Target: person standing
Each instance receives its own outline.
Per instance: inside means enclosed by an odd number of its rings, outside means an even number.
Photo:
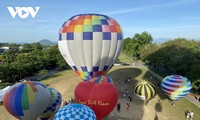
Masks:
[[[117,105],[117,111],[120,112],[121,106],[119,102]]]
[[[63,99],[63,106],[67,105],[68,104],[66,100]]]
[[[126,110],[129,110],[130,106],[128,102],[126,105]]]
[[[156,112],[154,120],[158,120],[158,117]]]
[[[132,102],[132,96],[130,96],[130,102]]]
[[[186,118],[189,119],[190,117],[190,112],[187,112]]]
[[[127,97],[128,94],[128,90],[126,88],[125,93]]]
[[[194,113],[192,110],[190,113],[190,116],[191,120],[193,119]]]
[[[157,88],[160,88],[160,83],[157,83]]]
[[[128,77],[128,85],[130,83],[131,79],[131,77]]]
[[[131,103],[132,101],[132,96],[130,95],[129,94],[128,98]]]

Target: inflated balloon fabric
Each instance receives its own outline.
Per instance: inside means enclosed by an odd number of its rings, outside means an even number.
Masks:
[[[170,75],[172,76],[168,76],[163,79],[161,85],[163,90],[168,97],[172,100],[178,100],[186,96],[190,91],[192,87],[191,82],[185,77],[178,75]]]
[[[97,14],[79,14],[81,15],[76,15],[72,17],[63,24],[60,30],[59,35],[59,41],[58,43],[59,49],[62,55],[67,62],[71,67],[82,79],[86,81],[90,79],[94,76],[101,75],[105,75],[111,68],[117,59],[120,53],[122,46],[123,40],[122,42],[123,38],[122,30],[119,24],[112,18],[105,15]]]
[[[60,92],[53,88],[48,88],[49,91],[51,96],[50,103],[46,109],[40,117],[41,120],[47,120],[58,111],[61,105],[62,101],[62,97]]]
[[[29,81],[30,82],[23,82],[15,84],[9,91],[5,94],[3,102],[4,102],[4,105],[8,112],[17,118],[21,120],[35,120],[42,114],[49,104],[50,102],[50,95],[48,91],[46,86],[41,83],[37,82],[33,82]]]
[[[114,84],[109,82],[104,82],[96,83],[88,81],[84,81],[80,83],[79,83],[76,87],[74,91],[75,101],[78,103],[84,104],[88,106],[93,109],[96,115],[97,119],[97,120],[101,120],[111,112],[115,107],[118,101],[119,94],[118,96],[118,91]]]
[[[156,93],[156,89],[154,85],[146,81],[141,81],[143,82],[138,83],[134,86],[134,90],[133,90],[135,94],[144,98],[145,100],[149,100],[154,97]]]
[[[54,120],[96,120],[96,116],[93,110],[85,105],[79,104],[69,104],[65,106],[64,106],[60,109],[59,110],[55,115],[54,118]]]
[[[90,80],[88,81],[95,83],[96,84],[100,83],[105,82],[113,83],[113,80],[108,76],[96,76],[94,77]]]

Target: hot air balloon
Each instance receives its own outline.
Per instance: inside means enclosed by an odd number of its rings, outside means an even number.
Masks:
[[[55,115],[54,118],[54,120],[96,120],[96,116],[93,110],[85,105],[79,104],[73,103],[75,104],[69,104],[65,106],[64,106],[60,109],[59,110]]]
[[[141,98],[142,99],[146,101],[147,102],[154,97],[156,93],[156,89],[154,85],[146,81],[144,81],[137,83],[134,87],[133,92],[134,90],[134,94],[135,94]]]
[[[40,117],[41,120],[47,120],[54,114],[58,111],[61,105],[62,101],[62,97],[60,92],[53,88],[48,88],[49,91],[51,96],[50,103],[46,109]]]
[[[82,82],[77,85],[74,92],[75,100],[78,103],[85,104],[94,110],[95,113],[98,120],[101,120],[111,112],[115,107],[118,101],[118,93],[117,89],[114,85],[113,83],[108,82],[104,82],[96,83],[88,81],[86,82],[87,81],[83,82]]]
[[[163,90],[168,97],[172,100],[178,100],[186,96],[190,91],[192,87],[191,83],[187,78],[180,75],[169,75],[171,76],[166,76],[162,81],[161,85]]]
[[[8,112],[17,118],[21,120],[35,120],[42,114],[49,104],[50,102],[50,96],[49,92],[44,84],[37,82],[29,81],[27,82],[23,82],[15,84],[9,91],[5,94],[3,102],[4,102],[4,105]]]
[[[79,14],[81,15],[76,15],[72,17],[64,23],[60,29],[59,34],[59,39],[58,46],[61,53],[64,58],[71,67],[83,80],[87,81],[93,77],[94,76],[101,75],[105,75],[111,68],[117,59],[120,53],[122,46],[123,40],[122,42],[123,37],[122,30],[119,24],[112,18],[105,15],[99,14]]]
[[[113,83],[113,80],[108,76],[103,76],[105,75],[101,76],[96,76],[89,80],[91,82],[95,83],[95,84],[103,82],[108,82]]]

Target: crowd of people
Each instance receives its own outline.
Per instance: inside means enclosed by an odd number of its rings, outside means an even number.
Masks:
[[[122,90],[123,96],[124,98],[128,98],[129,102],[132,102],[132,98],[133,98],[131,94],[130,95],[127,88]],[[128,77],[124,80],[124,84],[129,84],[131,81],[131,77],[127,76]],[[121,109],[121,105],[119,102],[117,105],[117,110],[119,113]],[[129,110],[130,106],[130,105],[127,101],[126,106],[126,110]],[[121,84],[121,82],[119,79],[118,84]]]

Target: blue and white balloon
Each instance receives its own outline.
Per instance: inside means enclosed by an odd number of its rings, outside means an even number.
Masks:
[[[55,120],[96,120],[96,116],[93,110],[87,106],[82,104],[78,104],[74,103],[75,104],[69,104],[65,106],[64,106],[55,114],[54,119]]]

